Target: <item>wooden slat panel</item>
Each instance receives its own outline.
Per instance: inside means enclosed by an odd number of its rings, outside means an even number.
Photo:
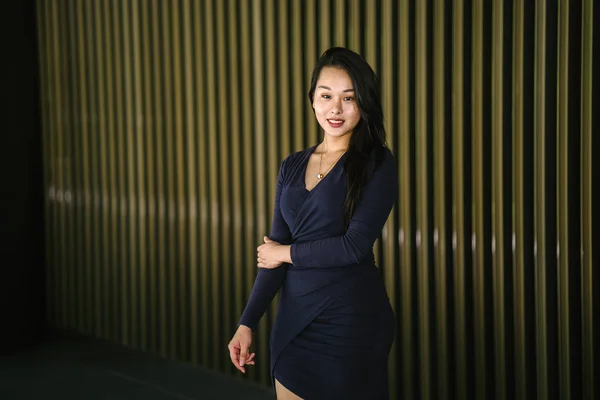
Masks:
[[[156,313],[154,307],[155,293],[154,289],[156,265],[157,260],[156,255],[157,198],[156,194],[155,183],[154,135],[155,125],[153,115],[153,102],[151,91],[144,92],[143,123],[145,140],[144,153],[145,151],[144,167],[145,171],[146,203],[147,216],[145,220],[147,228],[147,263],[142,265],[146,272],[146,278],[142,287],[140,302],[143,321],[141,344],[142,349],[153,349],[156,335]],[[151,7],[141,7],[141,22],[143,41],[143,82],[144,88],[152,88],[152,72],[150,68],[152,58],[150,40],[152,34],[150,29]]]
[[[289,132],[293,137],[293,151],[298,151],[302,149],[304,144],[305,122],[304,114],[306,109],[311,109],[310,105],[305,94],[306,83],[310,79],[309,72],[305,72],[303,64],[304,53],[301,45],[303,34],[303,21],[300,17],[303,4],[302,0],[293,0],[290,11],[292,16],[291,21],[291,43],[299,43],[292,47],[292,87],[291,96],[293,96],[293,132]]]
[[[483,107],[483,2],[479,0],[474,0],[472,6],[472,49],[471,70],[472,134],[472,197],[471,201],[473,206],[472,215],[471,239],[473,274],[473,287],[475,302],[474,306],[475,348],[475,398],[486,398],[486,389],[487,375],[485,347],[486,340],[485,321],[485,310],[484,306],[486,294],[484,284],[484,231],[483,166]]]
[[[445,193],[446,176],[445,155],[445,95],[444,84],[445,62],[444,45],[445,27],[444,12],[445,2],[441,0],[434,1],[433,32],[433,159],[434,188],[433,193],[433,231],[435,291],[436,326],[447,326],[448,320],[446,307],[447,301],[446,224],[445,206],[446,202]],[[436,329],[436,368],[437,382],[436,387],[438,399],[445,399],[449,398],[448,367],[448,333],[446,329]]]
[[[220,208],[219,201],[217,146],[217,104],[216,91],[209,89],[207,101],[207,113],[213,117],[208,120],[208,144],[207,148],[209,173],[208,177],[209,191],[209,222],[210,264],[211,297],[216,300],[211,303],[212,310],[209,311],[212,316],[210,341],[216,343],[219,338],[219,310],[215,308],[221,296],[220,290],[219,241],[218,233]],[[205,13],[204,18],[207,67],[207,81],[212,85],[218,82],[215,63],[216,55],[215,49],[216,45],[211,36],[215,29],[214,18],[214,4],[213,0],[207,0],[205,4]],[[210,367],[221,370],[222,360],[219,356],[221,349],[217,346],[212,346]]]
[[[46,269],[45,288],[49,301],[46,301],[45,315],[47,320],[52,320],[53,314],[52,308],[55,303],[52,298],[52,280],[51,276],[53,269],[53,259],[52,254],[53,250],[52,221],[51,170],[50,144],[52,124],[51,123],[49,102],[52,95],[50,89],[51,82],[50,49],[51,44],[50,27],[50,13],[47,11],[48,7],[48,2],[39,0],[36,4],[39,60],[40,82],[40,112],[41,118],[43,170],[44,184],[44,221],[45,245],[44,249]]]
[[[569,211],[568,193],[569,189],[568,177],[569,173],[568,158],[569,147],[568,126],[568,100],[569,96],[568,87],[569,73],[568,69],[569,61],[569,0],[560,0],[558,11],[558,49],[557,116],[557,180],[556,184],[557,198],[557,225],[558,241],[557,245],[558,271],[558,306],[559,330],[558,334],[559,346],[560,392],[562,398],[569,398],[571,390],[570,375],[570,346],[569,287],[569,223],[568,219]]]
[[[232,252],[235,257],[233,264],[233,279],[235,284],[233,314],[230,323],[238,323],[235,319],[242,313],[246,300],[241,289],[244,285],[243,280],[243,271],[254,264],[244,257],[243,237],[244,233],[244,223],[243,219],[244,201],[242,190],[242,177],[244,165],[241,156],[244,151],[241,129],[244,120],[238,117],[241,115],[239,69],[241,58],[239,52],[232,52],[229,64],[231,69],[231,79],[229,101],[230,114],[234,116],[231,120],[231,130],[232,134],[231,141],[232,179],[233,220],[232,224],[233,246]],[[229,4],[228,26],[230,26],[229,47],[234,48],[239,40],[239,36],[236,18],[236,9],[233,4]],[[233,335],[236,325],[232,325],[225,333],[226,336]],[[229,340],[225,336],[223,340]]]
[[[58,24],[56,28],[57,40],[57,48],[55,64],[57,68],[56,75],[58,91],[57,95],[56,122],[57,131],[56,140],[56,155],[57,205],[59,224],[59,262],[61,267],[60,282],[60,293],[61,305],[60,310],[62,327],[70,326],[69,309],[71,303],[69,293],[70,266],[69,245],[70,236],[68,227],[69,213],[65,198],[68,188],[69,155],[67,149],[67,144],[69,140],[69,129],[66,112],[69,107],[69,93],[66,72],[68,68],[68,60],[66,56],[66,47],[68,38],[66,30],[66,22],[64,12],[64,3],[59,2],[54,9],[56,20]]]
[[[128,75],[127,84],[131,91],[129,101],[131,102],[128,123],[128,134],[129,162],[128,167],[129,197],[129,238],[131,245],[129,261],[130,269],[130,293],[131,301],[129,327],[130,333],[129,340],[130,346],[136,346],[140,344],[141,316],[139,311],[141,307],[140,294],[143,280],[141,278],[145,258],[141,255],[143,243],[143,231],[138,228],[143,224],[141,210],[143,206],[143,195],[140,189],[143,179],[143,164],[138,159],[144,155],[142,151],[139,119],[141,104],[139,46],[137,5],[132,1],[127,2],[128,9],[125,18],[128,28],[128,42],[130,46],[126,52],[131,54],[127,57]]]
[[[250,36],[253,31],[254,18],[243,18],[252,11],[249,0],[242,0],[239,14],[241,18],[240,32],[242,45],[241,56],[241,65],[247,66],[241,70],[242,88],[242,120],[246,123],[242,124],[243,147],[245,151],[244,161],[245,165],[243,176],[244,184],[243,193],[245,201],[244,212],[244,253],[245,257],[242,267],[245,272],[244,277],[243,295],[244,301],[248,298],[256,275],[255,255],[257,246],[255,228],[256,224],[255,205],[255,187],[252,183],[255,179],[255,168],[254,155],[252,151],[254,144],[254,119],[253,86],[254,78],[252,69],[252,62],[250,50],[251,46]],[[253,348],[257,355],[257,366],[261,363],[266,366],[268,362],[265,348],[254,343]],[[250,369],[248,373],[250,378],[257,380],[260,369]]]
[[[76,83],[80,93],[79,96],[81,100],[81,129],[82,175],[83,183],[81,188],[82,192],[83,223],[84,227],[83,232],[85,238],[83,247],[84,259],[84,263],[81,267],[85,271],[84,288],[85,297],[78,299],[84,304],[85,324],[85,332],[93,332],[93,326],[94,316],[92,304],[92,296],[93,292],[92,287],[92,276],[94,272],[92,261],[92,226],[91,203],[92,203],[90,182],[91,184],[90,174],[89,139],[88,108],[87,61],[85,49],[86,45],[85,14],[84,9],[81,3],[77,3],[77,37],[78,39],[77,48],[79,71],[79,81]]]
[[[367,61],[375,72],[379,74],[379,66],[377,63],[377,57],[379,45],[378,40],[378,33],[379,25],[377,19],[377,8],[366,4],[363,11],[364,24],[362,34],[364,38],[364,47],[361,52],[366,61]]]
[[[92,98],[89,116],[91,124],[90,139],[91,151],[95,151],[98,157],[90,166],[92,176],[99,176],[98,183],[101,189],[101,194],[97,192],[97,187],[94,186],[93,201],[93,207],[96,213],[100,212],[101,220],[100,231],[96,231],[95,240],[96,256],[99,263],[95,272],[96,281],[99,286],[95,291],[95,309],[96,317],[101,320],[102,326],[98,328],[102,335],[113,338],[112,328],[115,327],[112,317],[117,308],[115,297],[116,292],[111,285],[115,262],[111,256],[117,252],[118,240],[116,231],[112,229],[114,225],[114,202],[116,198],[115,180],[114,145],[111,145],[114,136],[113,79],[112,63],[111,32],[109,18],[109,5],[106,1],[102,3],[96,1],[94,9],[88,9],[88,24],[96,27],[95,38],[95,52],[96,58],[89,56],[93,72],[97,67],[97,75],[91,75],[90,87]],[[100,297],[102,289],[110,291],[111,296]],[[93,51],[91,43],[89,49]],[[107,250],[102,253],[101,248]],[[98,241],[101,236],[102,242]]]
[[[537,393],[538,399],[548,399],[548,377],[547,362],[548,358],[547,349],[548,344],[547,333],[546,276],[546,227],[545,218],[546,214],[545,199],[546,188],[545,181],[546,177],[545,142],[545,100],[546,92],[545,88],[546,70],[546,0],[537,0],[535,14],[535,56],[534,67],[535,73],[534,114],[535,180],[534,201],[535,227],[534,231],[535,277],[536,319]]]
[[[62,264],[63,270],[62,276],[63,316],[65,326],[74,326],[74,307],[75,303],[68,300],[74,298],[74,284],[73,280],[74,274],[73,235],[74,231],[73,216],[70,199],[70,194],[72,190],[72,168],[73,156],[72,151],[73,131],[71,110],[73,106],[72,95],[72,85],[70,81],[71,71],[71,64],[69,55],[70,29],[68,22],[67,3],[61,2],[58,6],[60,41],[60,50],[59,57],[61,61],[60,78],[62,94],[60,107],[59,132],[60,169],[60,175],[61,187],[58,198],[61,210],[61,233],[63,237],[61,243]]]
[[[52,266],[47,279],[47,289],[50,297],[53,301],[49,316],[56,324],[60,326],[60,318],[59,313],[60,301],[57,297],[59,292],[57,285],[58,277],[60,272],[58,268],[58,249],[60,242],[57,233],[58,225],[56,200],[57,196],[56,167],[56,127],[55,102],[57,101],[55,92],[56,82],[56,43],[55,26],[57,22],[53,14],[53,9],[56,5],[49,0],[46,5],[48,6],[47,31],[46,33],[49,40],[47,48],[48,54],[48,90],[52,95],[52,100],[48,99],[48,105],[49,137],[47,143],[49,178],[48,186],[49,186],[50,211],[48,220],[50,225],[50,238],[52,245],[50,265]]]
[[[196,86],[197,103],[196,112],[196,123],[198,127],[198,141],[196,150],[198,155],[198,196],[199,208],[200,264],[200,305],[203,310],[207,309],[210,303],[209,270],[209,244],[210,228],[208,222],[208,176],[207,159],[208,119],[204,117],[207,111],[206,92],[208,87],[205,62],[206,58],[204,53],[206,36],[203,28],[206,10],[196,2],[194,10],[195,42],[195,59],[197,75]],[[208,365],[210,358],[210,346],[209,331],[211,323],[209,312],[201,312],[200,319],[201,337],[200,354],[198,358],[203,365]],[[242,45],[242,52],[248,47]]]
[[[124,194],[125,200],[122,206],[124,209],[127,250],[125,264],[123,268],[124,276],[124,295],[128,300],[128,306],[125,306],[126,314],[123,318],[123,344],[130,345],[137,342],[138,331],[137,316],[138,304],[137,285],[138,279],[137,272],[139,265],[137,256],[139,240],[137,234],[136,208],[135,173],[136,149],[134,145],[135,135],[135,118],[132,61],[131,53],[132,41],[130,7],[131,1],[121,2],[123,38],[123,48],[124,96],[125,103],[124,112],[124,130],[122,134],[125,144],[126,161],[124,165],[126,186]]]
[[[157,223],[156,228],[157,236],[155,244],[157,249],[155,269],[153,275],[151,286],[156,292],[155,308],[154,312],[156,316],[153,322],[155,328],[153,340],[155,349],[161,356],[166,357],[168,344],[167,333],[166,306],[165,245],[165,223],[166,217],[164,192],[164,156],[162,152],[164,140],[163,130],[165,129],[162,104],[164,92],[162,81],[162,71],[163,67],[161,51],[162,44],[161,39],[162,33],[159,22],[160,12],[158,7],[160,3],[156,0],[153,0],[151,15],[152,36],[153,72],[153,111],[155,127],[155,137],[154,156],[155,162],[156,217]]]
[[[78,35],[80,28],[77,24],[77,15],[76,3],[70,2],[68,6],[68,18],[70,22],[69,47],[69,56],[71,76],[72,113],[70,117],[73,125],[73,133],[71,137],[72,161],[73,181],[70,191],[69,196],[72,203],[70,212],[74,221],[74,226],[71,227],[74,238],[72,245],[75,258],[73,267],[76,275],[72,294],[72,298],[79,299],[73,303],[75,313],[74,320],[71,324],[78,332],[86,332],[85,319],[85,308],[84,304],[85,292],[84,272],[82,266],[85,265],[84,248],[85,240],[84,223],[83,191],[84,179],[82,166],[84,158],[81,149],[82,113],[80,92],[78,86],[82,84],[78,66],[79,57],[77,51],[72,51],[78,47]]]
[[[291,142],[294,136],[290,130],[291,125],[290,121],[293,110],[289,107],[282,107],[278,115],[278,124],[277,133],[279,145],[274,173],[275,175],[274,183],[276,183],[276,175],[281,161],[290,154]],[[278,38],[277,49],[278,54],[290,54],[289,43],[290,30],[288,24],[288,4],[285,2],[278,2],[277,34]],[[290,72],[292,68],[289,61],[289,57],[279,57],[276,66],[278,79],[275,85],[276,92],[281,93],[287,93],[286,98],[298,98],[300,93],[292,93],[290,87]],[[294,18],[295,21],[300,18]],[[302,104],[297,107],[301,108]],[[294,103],[290,100],[290,104]]]
[[[377,74],[380,75],[379,67],[377,64],[377,59],[378,37],[377,35],[378,25],[376,16],[377,12],[376,8],[368,6],[364,8],[364,16],[365,22],[363,34],[365,45],[363,56]],[[381,241],[377,240],[374,245],[373,252],[374,250],[375,261],[376,265],[381,265],[381,261],[380,257],[381,251]]]
[[[494,382],[496,399],[502,400],[507,398],[506,365],[506,326],[504,301],[505,303],[505,282],[504,273],[505,269],[504,250],[504,213],[503,154],[503,138],[504,134],[503,123],[503,8],[503,0],[494,0],[492,14],[492,89],[491,96],[492,108],[491,112],[492,122],[492,201],[492,266],[494,317],[495,376]]]
[[[335,46],[346,47],[346,33],[348,29],[346,25],[346,16],[347,0],[335,0],[335,9],[334,13],[335,27],[334,38],[332,44]],[[384,2],[383,8],[389,11],[389,7]]]
[[[180,12],[180,7],[172,7],[172,14],[173,70],[173,85],[174,89],[173,98],[174,128],[174,180],[175,185],[172,205],[175,209],[172,217],[174,228],[172,235],[176,241],[174,264],[172,264],[172,287],[175,291],[171,294],[174,319],[173,327],[176,331],[171,339],[178,345],[174,348],[177,359],[188,360],[190,350],[187,341],[186,306],[188,302],[189,292],[186,283],[188,279],[189,268],[186,260],[187,244],[186,236],[187,234],[186,223],[188,219],[186,199],[186,172],[189,168],[186,164],[184,146],[185,135],[184,128],[184,90],[182,58],[182,48],[181,44],[185,45],[185,37],[181,36],[182,20],[185,16]]]
[[[392,58],[394,53],[392,24],[393,16],[393,5],[391,0],[384,0],[382,6],[382,26],[383,48],[382,55],[381,90],[383,114],[391,117],[385,120],[386,136],[390,149],[395,149],[396,136],[390,133],[396,132],[392,117],[394,113],[394,96],[396,92],[393,85],[394,77]],[[383,270],[384,281],[393,308],[397,313],[397,292],[396,288],[397,276],[397,270],[395,266],[395,256],[397,245],[395,238],[395,229],[394,222],[396,218],[396,207],[394,207],[387,222],[383,228],[382,237],[383,261],[378,264]],[[395,394],[398,390],[398,383],[396,377],[398,373],[397,357],[390,357],[389,362],[390,390]],[[397,352],[397,341],[394,341],[391,351],[392,355]],[[341,7],[336,14],[343,14]],[[397,161],[397,155],[394,151]]]
[[[518,399],[525,400],[527,395],[526,367],[527,363],[526,356],[526,336],[525,323],[526,319],[525,306],[525,268],[524,197],[524,171],[523,166],[524,160],[523,137],[524,131],[523,122],[524,84],[523,67],[525,55],[524,50],[524,2],[517,2],[513,11],[513,57],[512,72],[513,76],[512,99],[512,137],[513,155],[512,159],[513,197],[513,229],[512,241],[513,263],[514,340],[515,346],[514,354],[515,362],[515,368],[513,378],[516,384],[516,394]]]
[[[253,79],[254,85],[251,89],[253,93],[254,135],[255,176],[261,177],[250,181],[255,187],[255,207],[254,212],[256,216],[255,225],[252,235],[248,238],[251,242],[254,238],[253,255],[256,255],[256,247],[262,238],[268,230],[267,223],[268,214],[264,206],[267,202],[266,193],[267,189],[264,178],[266,175],[268,166],[265,162],[266,158],[266,129],[268,121],[265,121],[262,105],[266,102],[265,88],[264,61],[261,57],[253,57]],[[264,19],[262,1],[256,1],[252,3],[253,47],[259,54],[264,51]],[[266,318],[263,318],[257,329],[260,333],[257,338],[256,350],[257,358],[266,363],[268,359],[268,340],[265,330],[267,329]],[[263,368],[258,375],[260,381],[265,384],[271,379]],[[256,269],[252,275],[256,275]]]
[[[60,45],[61,41],[60,30],[61,22],[58,17],[59,2],[52,2],[51,10],[52,22],[51,34],[53,39],[52,52],[52,76],[54,99],[53,106],[51,110],[52,120],[54,127],[50,149],[51,155],[52,180],[54,191],[53,223],[54,229],[53,235],[56,240],[54,247],[54,257],[53,264],[57,267],[54,274],[53,291],[56,304],[55,313],[56,319],[60,326],[67,326],[66,315],[66,299],[64,261],[64,237],[63,210],[61,205],[63,185],[62,179],[62,144],[63,134],[61,116],[63,89],[60,77],[61,69]]]
[[[278,128],[277,119],[277,113],[271,112],[266,112],[266,131],[261,144],[266,151],[265,175],[263,175],[265,180],[266,196],[265,200],[266,208],[266,221],[265,228],[257,236],[257,246],[263,243],[263,236],[269,235],[271,225],[272,211],[274,208],[274,195],[276,189],[278,169],[282,160],[279,154],[281,136],[285,136],[285,132]],[[273,110],[277,109],[278,99],[277,93],[283,93],[277,83],[277,76],[278,72],[275,57],[267,57],[265,61],[266,65],[265,72],[265,82],[266,104],[268,110]],[[265,4],[263,8],[264,14],[263,28],[266,54],[276,54],[276,44],[274,39],[277,31],[275,13],[276,0],[264,0]],[[277,310],[277,303],[273,301],[268,311],[268,318],[267,322],[271,324],[273,320],[271,317],[275,315]],[[265,342],[269,343],[266,331],[261,331]]]
[[[304,5],[305,18],[304,25],[304,62],[306,87],[309,85],[312,71],[317,59],[325,49],[317,48],[317,44],[314,33],[316,29],[317,19],[314,0],[307,0]],[[317,129],[318,125],[315,120],[312,107],[305,107],[304,117],[307,122],[304,134],[306,137],[305,147],[317,144],[321,134]],[[309,91],[306,88],[305,92]]]
[[[427,8],[422,3],[416,10],[415,25],[416,45],[415,52],[415,137],[416,211],[416,230],[415,239],[417,255],[418,305],[419,335],[420,395],[423,400],[428,400],[433,397],[431,391],[432,385],[431,370],[432,366],[430,342],[430,325],[429,262],[428,195],[428,162],[427,152],[428,148],[427,131],[428,127],[427,114],[427,75],[426,71],[427,63]]]
[[[187,306],[188,311],[184,316],[189,319],[189,333],[190,337],[188,359],[195,363],[199,362],[200,335],[199,324],[199,300],[198,271],[201,267],[199,263],[198,234],[198,203],[199,199],[197,185],[198,158],[197,151],[197,137],[201,131],[195,120],[195,103],[193,86],[195,70],[194,58],[195,52],[192,46],[194,39],[192,28],[193,17],[190,0],[184,0],[182,14],[184,49],[184,81],[186,85],[184,101],[185,113],[185,126],[183,134],[185,142],[184,151],[186,163],[182,172],[185,176],[185,194],[179,194],[181,198],[186,199],[187,218],[180,218],[187,244],[185,261],[182,265],[188,273],[187,279],[180,282],[180,289],[187,291],[189,297],[181,296],[180,301],[183,306]],[[236,280],[236,287],[241,287],[240,283]],[[236,246],[234,251],[239,252]],[[186,334],[185,329],[182,335]]]
[[[96,73],[97,67],[94,55],[94,37],[90,29],[85,31],[85,50],[81,52],[88,59],[86,82],[88,89],[87,97],[89,101],[88,107],[84,112],[84,124],[88,127],[89,137],[84,139],[84,144],[87,138],[87,152],[89,172],[88,178],[89,182],[88,191],[89,201],[85,202],[89,213],[88,221],[90,228],[90,245],[88,249],[90,256],[89,290],[90,318],[91,328],[96,336],[104,334],[108,337],[108,320],[102,320],[100,296],[101,273],[102,269],[101,260],[99,254],[100,226],[99,210],[101,205],[98,199],[98,186],[97,169],[100,146],[98,146],[98,128],[94,124],[93,114],[97,107],[97,83],[100,79]],[[92,13],[91,6],[83,6],[86,26],[92,26]],[[107,302],[110,297],[103,300]]]
[[[454,295],[455,335],[455,360],[454,365],[456,377],[456,390],[455,397],[459,399],[467,399],[467,370],[466,357],[467,349],[466,326],[467,321],[466,312],[466,298],[465,265],[466,259],[465,250],[466,246],[464,196],[465,191],[464,144],[464,93],[463,89],[464,81],[464,5],[462,0],[453,0],[453,17],[452,24],[453,28],[452,87],[453,98],[452,107],[452,172],[453,192],[452,196],[453,210],[453,216],[452,220],[453,230]],[[450,363],[449,368],[454,367]]]
[[[412,239],[411,174],[411,108],[410,87],[407,83],[410,78],[410,66],[412,61],[409,56],[410,52],[410,34],[409,1],[402,0],[398,8],[398,18],[400,27],[398,45],[398,65],[399,73],[398,86],[394,89],[398,95],[397,111],[399,116],[398,137],[399,189],[399,214],[398,241],[400,257],[400,307],[395,309],[404,328],[400,330],[401,352],[402,384],[402,395],[408,399],[416,397],[415,378],[415,371],[413,359],[413,321],[412,312],[414,305],[412,299],[413,291]]]
[[[320,54],[332,46],[331,27],[333,20],[330,10],[330,2],[334,0],[317,0],[316,3],[316,7],[317,15],[319,20],[318,29],[318,53]]]
[[[175,112],[174,103],[176,98],[174,77],[175,73],[173,37],[174,28],[172,18],[174,8],[169,3],[162,1],[161,6],[161,22],[162,28],[161,32],[162,38],[161,43],[163,74],[162,78],[165,83],[165,88],[162,99],[163,103],[164,121],[162,146],[164,163],[164,168],[165,220],[166,236],[164,253],[166,254],[166,262],[163,268],[161,279],[165,280],[163,288],[165,311],[164,320],[167,325],[164,340],[168,341],[166,350],[169,357],[175,358],[177,354],[177,307],[176,288],[177,277],[174,271],[178,268],[177,261],[177,226],[176,221],[175,168]]]
[[[218,140],[218,171],[227,172],[231,176],[230,170],[231,166],[230,149],[231,151],[230,126],[231,115],[230,102],[227,95],[227,87],[229,79],[228,66],[226,59],[226,40],[227,29],[223,1],[215,3],[216,19],[217,72],[218,116],[218,134],[214,135]],[[214,235],[220,235],[219,241],[222,246],[218,251],[220,269],[218,273],[222,280],[219,287],[221,301],[214,303],[220,306],[212,311],[224,320],[220,324],[225,328],[216,335],[214,344],[217,349],[226,349],[227,342],[222,332],[232,332],[231,298],[227,286],[231,280],[231,253],[228,249],[231,238],[231,217],[230,213],[231,203],[229,185],[224,182],[217,182],[219,189],[219,217],[218,228],[220,232],[215,230]],[[231,363],[227,363],[224,368],[220,366],[221,370],[233,370]]]
[[[140,8],[138,2],[133,1],[131,5],[132,28],[133,64],[133,81],[134,109],[133,114],[134,148],[132,152],[135,156],[133,183],[133,195],[135,199],[132,214],[136,215],[135,227],[138,231],[137,252],[136,257],[138,257],[137,274],[132,280],[132,285],[135,285],[136,292],[132,294],[133,300],[138,304],[132,304],[132,312],[137,314],[131,328],[136,331],[132,334],[132,344],[146,350],[147,346],[147,307],[148,255],[149,250],[148,241],[148,204],[149,194],[147,190],[145,148],[147,137],[146,124],[143,118],[147,109],[142,95],[143,91],[142,80],[146,78],[146,73],[142,69],[142,58],[146,53],[140,42],[140,24],[144,25],[144,20],[140,18]]]
[[[115,260],[113,265],[114,273],[112,277],[113,289],[116,297],[114,305],[114,339],[120,342],[126,339],[128,334],[127,327],[127,322],[129,318],[129,295],[127,289],[126,275],[128,246],[127,217],[126,203],[127,195],[126,169],[127,153],[125,135],[126,125],[124,107],[126,106],[124,93],[125,89],[123,38],[122,11],[120,7],[121,1],[113,0],[108,6],[112,14],[112,19],[106,27],[107,31],[111,36],[112,43],[113,63],[110,67],[114,68],[114,81],[108,83],[114,87],[114,101],[111,105],[115,111],[114,151],[110,152],[109,156],[114,154],[115,158],[110,165],[116,164],[116,189],[114,198],[112,214],[116,228],[118,241],[113,249]],[[113,96],[108,96],[110,101]]]
[[[361,0],[349,0],[349,10],[348,33],[349,36],[348,41],[348,47],[355,51],[360,52],[360,39],[362,31],[361,32],[360,22],[361,8],[360,10]]]
[[[594,370],[594,345],[598,346],[598,340],[594,341],[593,268],[592,222],[592,83],[593,49],[592,45],[593,37],[593,0],[584,0],[582,11],[582,50],[581,73],[581,162],[580,168],[581,178],[580,182],[581,200],[581,239],[582,247],[581,252],[582,274],[581,278],[582,288],[581,294],[582,310],[582,365],[583,385],[582,392],[585,398],[593,399],[596,392],[594,378],[598,372]]]

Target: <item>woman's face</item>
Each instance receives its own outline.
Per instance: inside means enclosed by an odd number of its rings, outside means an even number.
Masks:
[[[313,106],[317,120],[327,135],[334,137],[341,137],[345,135],[350,135],[360,120],[360,112],[356,98],[352,80],[347,72],[343,69],[331,67],[324,67],[321,71],[318,79],[313,99]]]

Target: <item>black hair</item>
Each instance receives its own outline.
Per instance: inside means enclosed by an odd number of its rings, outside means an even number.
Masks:
[[[344,211],[347,225],[349,223],[368,177],[367,173],[369,160],[374,156],[375,162],[375,167],[382,161],[384,150],[387,146],[380,95],[378,78],[368,63],[357,53],[346,48],[334,47],[325,51],[318,60],[313,70],[308,97],[312,103],[320,73],[323,67],[329,67],[340,68],[347,72],[353,83],[361,118],[353,131],[347,152],[344,168],[347,180],[347,191],[344,206]]]

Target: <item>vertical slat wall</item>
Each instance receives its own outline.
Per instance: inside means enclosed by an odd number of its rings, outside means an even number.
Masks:
[[[524,165],[524,129],[523,122],[525,117],[523,108],[524,104],[523,94],[524,74],[523,56],[524,52],[524,30],[525,8],[523,2],[518,2],[513,10],[513,19],[512,80],[513,84],[512,97],[512,137],[512,185],[513,195],[511,204],[513,232],[511,236],[513,289],[513,308],[514,357],[515,367],[512,377],[515,383],[515,397],[521,399],[527,398],[527,381],[526,330],[525,323],[527,316],[525,309],[526,302],[525,297],[526,284],[525,279],[525,252],[524,223],[526,216],[524,210],[524,181],[523,177]]]
[[[536,3],[535,14],[535,47],[534,74],[535,78],[534,91],[534,163],[535,188],[534,211],[535,226],[534,235],[535,275],[535,285],[536,353],[538,357],[536,361],[536,385],[538,399],[547,399],[549,395],[548,384],[548,338],[547,292],[546,217],[546,195],[552,195],[550,190],[546,191],[546,159],[545,155],[546,129],[545,123],[546,91],[546,0],[541,0]]]
[[[580,171],[581,177],[579,186],[581,199],[581,204],[579,217],[581,221],[581,282],[582,286],[581,295],[582,310],[581,314],[582,322],[582,368],[583,392],[584,398],[594,398],[594,394],[599,392],[594,386],[595,374],[594,365],[598,365],[598,358],[593,357],[597,354],[598,343],[594,349],[594,334],[593,299],[598,305],[598,297],[593,295],[593,285],[594,279],[598,282],[598,272],[594,277],[592,267],[593,263],[592,232],[592,117],[592,72],[593,56],[592,52],[593,22],[593,1],[583,1],[581,30],[582,34],[581,59],[581,146]],[[595,148],[598,148],[597,139]]]
[[[593,242],[592,115],[594,0],[548,2],[361,0],[177,0],[104,0],[94,1],[39,0],[37,4],[45,170],[48,319],[54,325],[235,375],[225,350],[252,287],[255,271],[255,249],[269,229],[278,167],[285,155],[316,143],[321,137],[306,96],[311,70],[320,53],[332,45],[345,45],[363,54],[379,75],[389,141],[398,163],[400,196],[375,251],[397,318],[397,339],[390,358],[391,398],[521,398],[593,398],[598,354]],[[277,310],[272,306],[259,326],[255,342],[258,364],[247,377],[268,385],[268,334]]]
[[[485,216],[483,187],[484,183],[484,159],[490,154],[484,154],[483,145],[484,134],[483,121],[484,94],[483,89],[483,45],[484,39],[483,0],[473,0],[471,15],[472,32],[471,37],[471,74],[470,78],[471,90],[471,111],[470,115],[471,123],[471,167],[470,171],[471,179],[471,203],[470,211],[471,222],[468,228],[471,234],[472,265],[473,319],[474,338],[473,349],[475,360],[475,375],[474,379],[475,393],[475,398],[487,398],[486,387],[490,388],[488,377],[493,368],[486,368],[493,363],[486,364],[486,346],[487,337],[493,338],[492,333],[486,334],[486,302],[490,293],[486,293],[485,282],[485,261],[484,220]],[[488,269],[494,268],[492,265],[488,265]]]

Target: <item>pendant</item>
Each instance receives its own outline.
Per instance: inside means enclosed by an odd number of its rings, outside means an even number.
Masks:
[[[318,173],[316,177],[318,178],[316,179],[320,179],[319,180],[323,178],[323,174],[319,173]]]

